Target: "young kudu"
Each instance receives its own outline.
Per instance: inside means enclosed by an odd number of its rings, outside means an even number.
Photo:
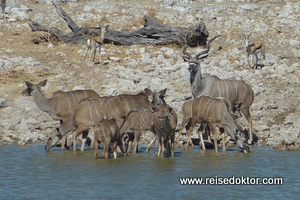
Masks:
[[[122,153],[125,153],[121,139],[120,130],[115,121],[116,120],[103,120],[98,123],[98,124],[93,127],[92,127],[94,134],[95,149],[94,158],[97,159],[98,157],[98,148],[100,143],[104,144],[103,156],[105,159],[109,158],[111,151],[114,155],[114,158],[117,158],[117,147],[118,145]]]
[[[214,139],[214,143],[215,151],[218,152],[217,142],[219,135],[219,130],[223,130],[237,143],[239,148],[245,152],[250,152],[249,146],[245,143],[245,139],[241,136],[239,127],[236,123],[231,114],[229,109],[231,104],[226,98],[215,98],[208,96],[199,96],[201,97],[189,101],[184,103],[183,108],[183,119],[179,131],[180,133],[185,126],[187,130],[188,141],[190,141],[191,134],[196,124],[200,122],[203,123],[207,123],[212,134]],[[199,136],[203,151],[205,148],[203,142],[202,133]],[[223,137],[223,151],[226,151],[225,144],[224,131],[222,135]],[[186,150],[188,147],[189,143],[187,143]]]
[[[72,112],[78,103],[84,99],[89,98],[100,98],[99,94],[93,90],[78,90],[66,92],[61,91],[57,91],[53,93],[52,98],[46,98],[41,92],[40,88],[45,86],[47,82],[47,79],[37,84],[33,84],[25,80],[27,87],[22,93],[23,96],[33,96],[35,102],[38,108],[43,111],[47,113],[55,120],[60,120],[61,124],[67,120],[71,116]],[[62,145],[62,149],[64,149],[65,142],[63,140]]]
[[[220,36],[216,36],[209,41],[206,50],[201,51],[194,56],[196,57],[192,57],[191,54],[186,51],[187,45],[184,46],[183,51],[183,60],[189,63],[190,81],[190,86],[193,97],[196,98],[200,97],[201,95],[205,95],[215,97],[224,97],[228,99],[232,105],[233,112],[237,111],[241,112],[248,122],[249,129],[249,133],[250,137],[248,142],[251,144],[253,141],[252,118],[249,110],[252,103],[254,99],[254,93],[251,87],[242,80],[223,80],[214,75],[206,74],[202,74],[200,64],[202,59],[206,58],[208,53],[210,49],[210,45],[213,40]]]
[[[265,43],[261,40],[252,40],[250,43],[250,37],[252,33],[252,31],[250,34],[246,36],[244,33],[242,33],[244,37],[245,44],[247,53],[248,63],[251,68],[257,67],[258,59],[258,53],[260,52],[265,60]],[[250,55],[254,55],[256,59],[256,61],[254,65],[252,67],[249,61],[249,57]]]
[[[84,60],[84,63],[87,56],[89,50],[91,50],[93,54],[93,63],[95,59],[96,50],[99,49],[100,60],[100,64],[102,62],[101,55],[101,48],[104,42],[104,38],[105,32],[107,29],[109,25],[106,25],[105,28],[101,27],[101,32],[100,36],[94,36],[87,40],[87,49]]]
[[[146,107],[138,110],[133,110],[128,113],[126,118],[124,124],[121,129],[121,133],[134,133],[133,146],[134,148],[133,153],[138,153],[138,145],[141,134],[144,130],[149,130],[154,133],[155,137],[150,143],[147,148],[147,151],[149,151],[151,144],[155,141],[158,136],[158,132],[167,136],[166,140],[172,139],[175,134],[175,129],[177,125],[177,116],[174,110],[169,105],[165,104],[160,104],[162,105]],[[168,128],[167,124],[171,124],[172,128],[168,129],[167,134],[164,130]],[[130,145],[127,152],[128,154],[130,150]],[[156,129],[155,131],[155,127],[159,127]]]
[[[157,94],[146,88],[144,92],[134,95],[125,94],[116,96],[108,97],[103,97],[96,99],[87,99],[82,101],[77,105],[70,118],[64,123],[61,126],[58,130],[58,134],[49,138],[47,143],[45,149],[48,150],[57,144],[61,137],[72,131],[73,139],[73,150],[76,151],[76,138],[78,134],[96,125],[100,121],[104,119],[115,119],[119,128],[123,125],[124,119],[130,110],[137,109],[152,105],[147,96],[152,96],[152,100]],[[80,151],[84,151],[83,145]],[[157,104],[159,103],[154,101],[153,103]],[[85,142],[86,138],[82,141]]]

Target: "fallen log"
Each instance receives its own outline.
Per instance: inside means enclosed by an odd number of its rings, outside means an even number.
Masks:
[[[127,32],[117,31],[119,30],[107,29],[105,35],[104,43],[112,43],[116,45],[123,45],[146,44],[160,45],[173,44],[181,44],[182,42],[181,38],[186,38],[188,45],[194,47],[201,45],[202,46],[206,45],[206,41],[209,35],[204,22],[202,21],[195,25],[187,27],[173,26],[160,23],[154,19],[148,16],[144,16],[145,20],[144,26],[140,29],[135,31]],[[86,44],[86,39],[94,35],[100,35],[100,27],[79,27],[68,15],[55,1],[52,2],[60,16],[63,18],[72,32],[67,34],[65,34],[60,30],[56,28],[49,28],[45,26],[35,22],[30,22],[29,25],[32,31],[41,31],[48,32],[59,40],[63,42],[77,44]]]

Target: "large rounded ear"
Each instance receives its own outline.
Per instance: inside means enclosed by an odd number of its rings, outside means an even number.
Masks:
[[[163,98],[165,96],[167,89],[167,88],[164,89],[159,92],[162,96],[163,94]]]
[[[26,86],[29,88],[33,86],[33,84],[27,81],[25,81]]]
[[[151,112],[155,114],[159,112],[160,111],[156,108],[158,107],[152,106],[149,107]]]
[[[44,87],[47,83],[47,79],[44,80],[36,85],[39,87]]]
[[[144,91],[147,96],[149,96],[153,94],[152,90],[148,88],[145,88]]]

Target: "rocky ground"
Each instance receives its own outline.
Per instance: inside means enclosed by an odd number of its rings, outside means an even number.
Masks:
[[[195,24],[201,20],[205,22],[211,37],[219,34],[223,36],[213,42],[210,55],[202,64],[202,72],[229,79],[242,79],[253,87],[255,94],[255,99],[251,108],[253,119],[254,131],[258,138],[257,145],[263,145],[286,149],[295,150],[299,149],[300,139],[299,109],[300,99],[299,61],[300,57],[300,22],[299,18],[300,4],[297,0],[247,0],[201,0],[197,1],[183,0],[161,1],[163,0],[129,1],[108,0],[100,1],[82,1],[70,0],[60,4],[78,25],[85,26],[96,26],[100,24],[109,24],[112,29],[129,31],[138,29],[143,26],[143,16],[148,15],[165,24],[180,26],[187,26]],[[189,73],[181,55],[182,48],[174,45],[162,46],[139,45],[129,46],[115,46],[111,44],[104,44],[102,55],[103,63],[94,65],[91,61],[83,63],[86,48],[84,44],[80,45],[66,44],[53,40],[49,35],[43,32],[31,32],[27,23],[31,21],[36,21],[51,27],[56,27],[66,32],[70,31],[49,0],[14,0],[7,2],[4,19],[0,19],[0,144],[7,144],[16,143],[20,145],[31,143],[44,142],[59,124],[46,114],[38,109],[31,97],[22,97],[21,93],[25,88],[24,80],[36,83],[48,78],[48,83],[43,91],[46,96],[50,98],[52,93],[57,90],[90,89],[96,90],[101,96],[125,93],[136,93],[147,87],[157,91],[168,87],[166,101],[176,110],[181,124],[181,106],[191,95],[189,87]],[[252,32],[252,37],[264,40],[266,44],[266,59],[258,62],[264,67],[257,69],[250,69],[247,63],[242,32],[246,34]],[[50,40],[36,45],[31,40],[43,37]],[[201,47],[187,49],[193,54],[199,51]],[[148,134],[143,137],[145,143],[152,135]],[[177,141],[186,140],[183,136],[177,136]]]

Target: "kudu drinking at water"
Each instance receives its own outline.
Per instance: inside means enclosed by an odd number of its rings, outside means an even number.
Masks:
[[[156,106],[152,106],[136,110],[133,110],[128,113],[126,118],[124,124],[121,129],[121,133],[134,133],[133,147],[134,147],[133,153],[138,153],[138,145],[140,137],[142,132],[146,130],[151,130],[155,135],[155,140],[157,136],[158,138],[158,133],[160,133],[160,140],[164,135],[167,140],[172,139],[174,144],[175,129],[177,124],[177,116],[173,108],[166,104]],[[147,151],[150,149],[151,143],[147,146]],[[130,150],[130,145],[127,152],[128,154]],[[167,129],[165,128],[169,128],[167,132],[163,130]],[[159,156],[161,156],[160,151],[159,152]],[[159,127],[156,130],[155,127]],[[173,153],[174,156],[174,150]],[[160,142],[159,145],[160,147]]]
[[[252,118],[249,110],[252,103],[254,99],[254,94],[252,88],[242,80],[223,80],[214,75],[206,74],[202,74],[200,64],[202,59],[206,58],[208,53],[210,49],[210,45],[214,39],[220,36],[216,36],[208,42],[207,49],[199,52],[193,57],[186,51],[187,47],[187,43],[183,49],[183,60],[189,63],[190,81],[190,86],[193,97],[196,98],[200,97],[202,95],[206,95],[214,97],[224,97],[228,99],[231,103],[233,108],[233,112],[237,111],[241,112],[248,122],[249,130],[249,135],[250,137],[248,142],[251,144],[253,141]]]
[[[180,134],[185,126],[187,130],[188,141],[190,141],[191,134],[197,122],[198,123],[207,123],[212,134],[214,139],[214,143],[215,151],[218,152],[217,142],[219,135],[219,130],[223,131],[222,137],[223,135],[223,151],[226,151],[225,142],[224,131],[237,143],[239,148],[245,152],[250,152],[249,146],[245,142],[245,138],[241,135],[241,131],[235,121],[229,110],[231,105],[228,99],[224,98],[215,98],[208,96],[199,96],[201,97],[189,101],[184,103],[183,108],[183,119],[179,130]],[[202,134],[200,134],[199,137],[203,149],[205,149],[203,142]],[[186,150],[188,147],[189,143],[187,143]]]
[[[93,90],[78,90],[66,92],[61,91],[57,91],[53,93],[52,98],[46,98],[41,92],[40,88],[45,86],[47,82],[47,79],[37,84],[33,84],[25,80],[27,87],[22,93],[23,96],[33,96],[35,102],[39,109],[47,113],[55,120],[60,120],[61,124],[67,120],[71,116],[72,112],[77,104],[84,99],[89,98],[100,98],[99,94]],[[63,149],[65,143],[63,140],[62,145]]]
[[[158,105],[165,101],[161,99],[158,100],[154,98],[157,96],[162,97],[156,93],[154,93],[149,89],[146,88],[144,92],[134,95],[125,94],[116,96],[108,97],[103,97],[96,99],[87,99],[82,101],[78,104],[70,117],[67,121],[62,124],[58,131],[57,135],[53,136],[49,138],[47,143],[45,149],[48,150],[57,144],[61,137],[72,131],[73,139],[73,150],[76,151],[76,138],[78,134],[86,130],[95,125],[100,121],[104,119],[115,119],[117,124],[119,128],[123,125],[124,119],[130,110],[139,109],[148,106],[152,104]],[[149,102],[148,96],[152,96],[153,101]],[[83,145],[80,151],[84,150]],[[86,138],[82,141],[85,142]]]

